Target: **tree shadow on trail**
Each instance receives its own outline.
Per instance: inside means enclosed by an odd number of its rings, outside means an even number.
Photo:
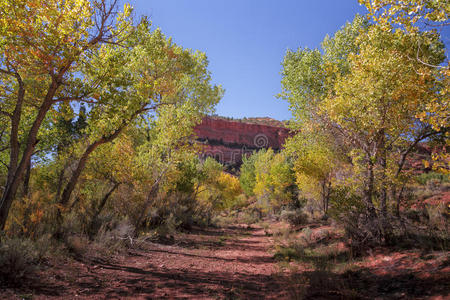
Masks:
[[[371,272],[370,269],[360,269],[357,271],[349,271],[342,274],[326,271],[308,271],[292,275],[285,281],[290,283],[286,286],[290,299],[373,299],[377,298],[382,299],[420,299],[432,296],[448,296],[450,292],[450,288],[448,285],[448,278],[419,278],[414,274],[390,275],[377,275]]]
[[[103,264],[101,268],[124,272],[136,277],[130,279],[127,275],[118,288],[117,286],[117,292],[124,291],[128,291],[130,297],[134,293],[142,293],[155,292],[155,287],[171,296],[184,295],[188,297],[213,296],[223,296],[250,299],[261,299],[275,295],[279,296],[285,294],[282,287],[275,277],[271,275],[252,274],[223,272],[204,272],[197,270],[194,271],[157,269],[154,265],[147,267],[151,270],[144,270],[140,268],[110,264]],[[99,291],[91,291],[95,293]]]
[[[232,227],[221,230],[204,230],[196,229],[195,233],[180,236],[174,246],[157,245],[153,243],[149,243],[141,249],[128,249],[128,255],[115,262],[98,258],[85,258],[77,260],[68,266],[57,267],[51,274],[65,272],[70,273],[71,278],[62,277],[56,280],[43,278],[28,286],[27,290],[39,297],[63,297],[77,295],[91,299],[106,298],[141,297],[150,299],[171,298],[189,298],[196,299],[200,298],[249,299],[285,298],[286,294],[282,277],[259,272],[255,272],[255,268],[261,271],[274,263],[274,258],[266,253],[265,241],[260,239],[257,228]],[[190,251],[190,245],[197,245],[201,251]],[[198,263],[207,267],[190,269]],[[152,264],[155,257],[159,261],[158,266]],[[62,285],[56,288],[54,283]],[[221,267],[227,263],[227,268]],[[234,264],[240,266],[235,269]]]

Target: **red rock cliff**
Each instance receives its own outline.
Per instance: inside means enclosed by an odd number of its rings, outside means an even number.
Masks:
[[[257,149],[266,148],[271,148],[275,150],[281,149],[285,139],[291,135],[290,130],[284,127],[273,126],[262,124],[249,123],[242,121],[227,120],[214,117],[205,117],[201,123],[194,130],[199,142],[204,143],[203,155],[213,157],[223,163],[231,165],[237,165],[241,163],[243,154],[250,153]]]

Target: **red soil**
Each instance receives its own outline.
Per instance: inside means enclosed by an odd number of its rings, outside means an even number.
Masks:
[[[127,256],[115,257],[112,263],[99,261],[85,263],[73,261],[57,265],[40,273],[36,284],[30,285],[25,293],[33,294],[33,299],[121,299],[125,298],[140,299],[182,298],[197,299],[222,299],[226,298],[267,299],[283,298],[284,292],[281,284],[276,277],[277,266],[271,255],[267,251],[270,244],[262,229],[251,229],[237,227],[220,230],[216,229],[204,230],[178,236],[175,245],[165,245],[149,243],[141,250],[131,250]],[[14,294],[10,289],[7,295],[15,300]]]
[[[450,275],[449,253],[444,251],[423,254],[418,250],[391,251],[381,248],[352,264],[358,268],[348,272],[317,271],[297,263],[300,268],[282,271],[280,265],[274,260],[272,248],[275,239],[265,234],[263,229],[244,226],[237,226],[224,229],[199,230],[177,235],[172,245],[148,243],[138,249],[129,250],[128,254],[114,257],[107,260],[96,259],[70,260],[63,263],[59,262],[39,272],[17,289],[0,290],[0,299],[217,299],[450,299]],[[332,229],[328,227],[318,226],[313,229],[313,236],[320,229]],[[334,237],[332,242],[339,242]]]

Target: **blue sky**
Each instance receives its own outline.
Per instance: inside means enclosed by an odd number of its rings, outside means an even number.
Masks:
[[[281,61],[287,49],[295,49],[299,46],[313,48],[318,47],[326,34],[333,34],[347,21],[351,21],[356,13],[365,14],[365,8],[359,5],[357,0],[132,0],[136,15],[148,15],[155,26],[159,27],[167,36],[171,36],[176,43],[184,47],[202,51],[207,54],[214,83],[221,84],[225,89],[225,96],[217,107],[217,114],[230,117],[262,117],[266,116],[281,120],[289,119],[291,115],[286,102],[274,96],[281,90],[280,79]]]

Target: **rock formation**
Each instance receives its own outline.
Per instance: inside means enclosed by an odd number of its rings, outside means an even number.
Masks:
[[[243,154],[250,154],[254,151],[263,148],[271,148],[276,151],[280,150],[286,138],[290,136],[290,130],[281,126],[283,124],[272,119],[266,118],[243,120],[230,120],[218,117],[205,117],[202,122],[194,130],[198,140],[203,146],[203,150],[202,157],[208,156],[213,157],[223,164],[230,166],[236,166],[241,165]],[[280,126],[273,126],[273,124],[280,124]]]

